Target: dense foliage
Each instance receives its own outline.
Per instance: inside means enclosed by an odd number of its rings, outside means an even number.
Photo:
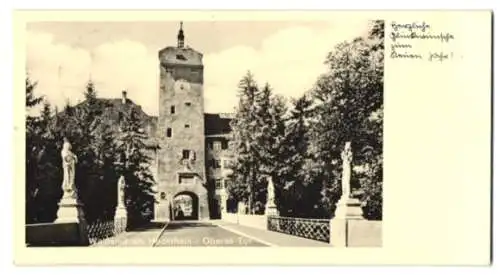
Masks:
[[[135,204],[149,205],[153,202],[150,197],[137,195],[149,192],[151,183],[145,184],[149,179],[144,167],[149,167],[149,159],[142,155],[142,150],[147,147],[140,141],[142,137],[136,135],[138,127],[132,115],[122,115],[127,119],[120,136],[114,130],[113,121],[104,117],[104,111],[110,105],[105,101],[98,100],[97,93],[93,83],[89,81],[84,91],[85,101],[73,107],[68,103],[60,113],[57,109],[52,111],[49,103],[45,102],[40,116],[28,116],[26,122],[26,206],[26,223],[51,222],[57,218],[58,203],[62,195],[61,185],[62,181],[61,150],[64,137],[68,139],[72,146],[72,150],[78,158],[76,166],[75,183],[79,197],[84,206],[84,212],[88,221],[107,220],[113,219],[117,200],[117,182],[120,175],[124,175],[127,180],[128,194],[134,203],[129,203],[133,221],[135,216],[145,216],[140,211],[145,209],[136,210]],[[35,96],[35,84],[27,77],[26,84],[26,107],[30,110],[39,105],[43,99]],[[120,162],[123,145],[128,143],[127,135],[132,136],[133,150],[126,168]]]
[[[140,224],[153,218],[153,211],[155,201],[153,187],[155,182],[149,166],[152,160],[150,154],[156,147],[147,144],[148,137],[141,125],[136,109],[130,109],[122,114],[122,120],[120,124],[120,130],[117,136],[117,145],[116,152],[121,156],[120,163],[120,169],[125,181],[125,203],[131,225]]]
[[[271,176],[275,185],[277,205],[281,216],[332,218],[335,208],[335,204],[340,197],[342,169],[341,152],[347,142],[351,142],[353,154],[353,168],[352,185],[355,190],[354,194],[362,200],[365,216],[370,219],[382,219],[382,143],[383,109],[383,51],[384,25],[383,21],[375,21],[366,37],[358,38],[338,44],[327,56],[325,63],[328,67],[327,71],[320,76],[312,89],[301,97],[291,102],[291,111],[285,108],[286,102],[272,94],[272,90],[267,83],[261,90],[250,72],[240,81],[239,102],[233,127],[233,138],[235,142],[235,153],[237,157],[233,177],[233,184],[229,188],[230,196],[249,205],[250,213],[256,213],[255,209],[261,209],[266,201],[266,177]]]

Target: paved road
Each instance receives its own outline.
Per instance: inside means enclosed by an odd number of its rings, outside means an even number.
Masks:
[[[168,223],[167,227],[165,223],[160,222],[152,223],[143,228],[128,232],[123,233],[108,239],[103,240],[93,246],[113,246],[117,247],[128,246],[150,247],[152,246],[183,247],[196,246],[194,247],[215,246],[235,246],[239,247],[250,246],[306,247],[331,246],[330,244],[271,231],[253,228],[221,221],[210,221],[206,222],[192,221],[174,221]]]
[[[177,221],[169,223],[169,224],[160,237],[154,246],[240,246],[268,246],[265,244],[257,241],[251,238],[237,234],[210,223],[198,222]]]

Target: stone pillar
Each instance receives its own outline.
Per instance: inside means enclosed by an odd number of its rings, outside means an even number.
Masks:
[[[364,219],[359,199],[351,197],[351,188],[350,183],[352,166],[351,168],[352,157],[351,144],[350,142],[346,142],[344,150],[342,153],[343,166],[342,177],[342,195],[336,205],[335,215],[333,219],[330,220],[330,242],[333,246],[344,247],[349,246],[349,221],[356,220],[360,220]]]
[[[59,204],[59,208],[57,214],[56,224],[60,224],[72,231],[68,236],[68,239],[63,239],[56,241],[59,243],[65,243],[77,245],[88,245],[89,241],[87,225],[83,209],[83,204],[80,199],[75,184],[75,172],[76,164],[78,160],[75,154],[71,150],[71,145],[65,137],[63,145],[63,148],[61,152],[63,171],[63,183],[62,181],[63,196]]]
[[[220,196],[220,203],[219,201],[220,207],[221,218],[222,220],[227,212],[227,203],[228,195],[226,190],[225,187],[221,189],[219,194]]]
[[[156,205],[155,210],[154,221],[157,222],[167,222],[171,220],[173,220],[173,216],[171,212],[172,211],[171,207],[172,207],[173,200],[172,196],[168,194],[164,191],[163,191],[159,193],[158,202]]]
[[[209,206],[208,203],[208,194],[205,189],[201,189],[202,191],[194,194],[197,195],[198,195],[198,208],[199,206],[198,219],[201,221],[206,221],[210,220]]]
[[[126,230],[127,222],[127,212],[125,204],[125,180],[123,176],[121,176],[118,181],[117,196],[117,205],[115,213],[114,221],[115,225],[115,231],[119,231],[120,232]]]
[[[237,213],[240,214],[246,214],[247,205],[244,202],[240,201],[239,201],[237,205],[237,209],[238,209]]]
[[[278,214],[277,207],[275,203],[274,196],[275,198],[274,184],[270,175],[268,178],[268,185],[267,190],[268,194],[267,195],[267,200],[265,208],[265,215],[268,216],[277,216]]]

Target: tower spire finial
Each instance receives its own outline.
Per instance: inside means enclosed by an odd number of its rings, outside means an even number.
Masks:
[[[180,25],[180,27],[177,38],[178,38],[178,48],[183,48],[184,46],[184,34],[183,27],[183,23],[181,20]]]

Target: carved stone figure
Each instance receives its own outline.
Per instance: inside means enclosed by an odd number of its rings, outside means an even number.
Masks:
[[[61,152],[63,171],[63,181],[62,188],[64,193],[63,197],[68,198],[66,197],[74,198],[76,197],[75,176],[75,167],[78,160],[75,154],[71,150],[71,145],[67,138],[64,139],[63,147]]]
[[[276,215],[278,215],[277,207],[274,200],[275,200],[275,197],[274,184],[270,175],[267,179],[268,181],[267,193],[268,192],[267,196],[267,200],[265,208],[265,214],[269,216]]]
[[[125,181],[125,180],[123,176],[121,176],[118,181],[118,205],[119,207],[123,207],[125,203],[124,200]]]
[[[268,177],[268,185],[267,190],[268,194],[267,195],[268,199],[268,203],[270,204],[274,204],[275,191],[274,190],[274,185],[271,177]]]
[[[344,197],[348,198],[350,196],[351,190],[350,184],[351,174],[352,150],[351,152],[351,142],[346,142],[345,147],[343,151],[341,156],[343,161],[342,184],[342,197]]]

